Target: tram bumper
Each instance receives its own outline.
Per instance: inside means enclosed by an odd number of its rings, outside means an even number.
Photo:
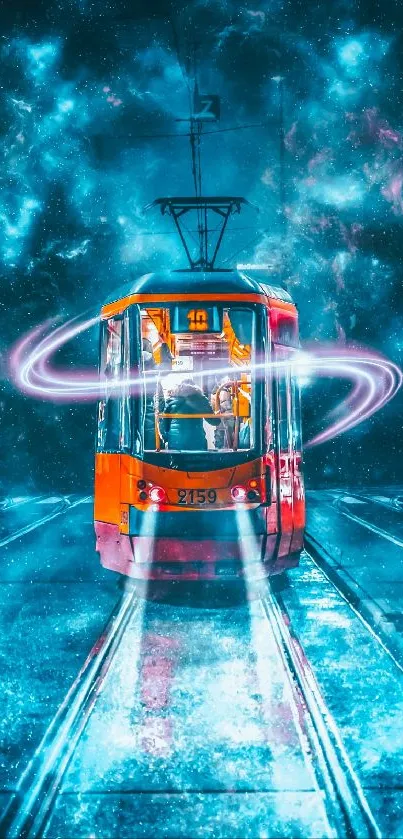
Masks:
[[[266,560],[273,556],[276,534],[267,536],[266,508],[261,506],[242,511],[242,519],[236,510],[195,511],[165,512],[141,511],[134,507],[129,508],[129,534],[121,534],[117,525],[95,522],[97,546],[103,566],[134,578],[156,580],[207,580],[246,577],[257,579],[267,576],[270,572]]]

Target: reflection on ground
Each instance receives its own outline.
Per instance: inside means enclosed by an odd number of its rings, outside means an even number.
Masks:
[[[321,836],[330,834],[322,794],[308,754],[301,722],[295,714],[289,682],[262,608],[266,583],[253,587],[241,582],[236,585],[157,584],[135,592],[141,602],[124,635],[97,702],[65,777],[46,836],[199,837]],[[4,748],[0,770],[1,801],[5,801],[120,595],[116,576],[101,569],[94,553],[90,502],[63,509],[57,496],[45,507],[52,515],[42,524],[3,545],[1,571],[1,653],[5,664],[0,699],[5,710],[2,728]],[[372,809],[385,835],[403,836],[401,773],[403,732],[402,674],[383,648],[307,554],[298,569],[272,581],[286,605],[294,629],[303,646]],[[388,614],[401,614],[403,586],[401,549],[377,531],[399,535],[403,514],[394,502],[403,492],[379,490],[365,497],[353,492],[310,495],[308,530],[333,559],[335,569]],[[13,523],[21,530],[44,517],[36,499],[21,504],[14,522],[6,520],[14,505],[2,506],[4,532],[13,535]]]

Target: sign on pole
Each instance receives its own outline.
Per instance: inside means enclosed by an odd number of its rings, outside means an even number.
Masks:
[[[200,121],[217,121],[220,117],[220,96],[213,94],[200,94],[196,88],[194,94],[193,114],[194,118]]]

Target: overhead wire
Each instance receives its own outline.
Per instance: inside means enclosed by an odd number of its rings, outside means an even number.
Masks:
[[[184,68],[180,52],[179,40],[176,28],[173,19],[170,15],[169,20],[172,30],[174,47],[179,65],[185,85],[188,91],[189,101],[191,107],[191,90],[189,78],[186,68]]]
[[[116,135],[110,136],[103,134],[102,137],[104,138],[116,140],[121,139],[159,139],[191,137],[191,132],[168,132],[166,133],[140,134],[129,133],[122,135]],[[211,135],[228,132],[254,128],[266,127],[274,122],[271,120],[268,121],[257,123],[232,126],[211,130],[203,130],[203,136]]]
[[[274,120],[267,120],[257,123],[251,123],[203,131],[203,122],[194,118],[194,103],[192,99],[192,89],[190,80],[191,62],[193,58],[193,80],[194,94],[197,90],[196,47],[194,43],[191,56],[189,47],[187,57],[189,67],[186,67],[182,58],[178,33],[173,19],[170,15],[169,19],[173,36],[173,43],[177,59],[188,94],[190,118],[190,132],[168,132],[159,134],[125,135],[132,138],[143,139],[149,139],[189,137],[191,146],[192,172],[196,198],[202,196],[201,134],[210,135],[254,128],[260,128],[271,124]],[[197,219],[199,239],[200,265],[208,265],[208,235],[209,231],[208,227],[207,208],[197,207]],[[262,235],[261,230],[231,257],[224,260],[225,264],[247,248]],[[195,241],[193,233],[184,223],[182,218],[182,225],[190,237]],[[240,226],[239,230],[249,228]],[[154,233],[149,235],[162,235]]]
[[[222,259],[222,264],[226,264],[231,261],[237,256],[248,248],[255,242],[264,234],[270,232],[267,230],[261,230],[253,236],[247,243],[230,256],[223,260]]]
[[[192,156],[192,169],[196,198],[202,195],[201,141],[202,125],[200,120],[195,119],[194,112],[194,102],[190,100],[190,141]],[[199,241],[199,259],[200,265],[207,261],[207,243],[206,222],[203,226],[203,211],[201,207],[196,207]],[[198,93],[196,59],[196,45],[193,43],[192,53],[190,55],[190,46],[188,55],[189,73],[191,65],[193,69],[193,83],[194,97]]]
[[[177,234],[176,230],[168,230],[164,231],[142,231],[133,235],[144,236],[169,235],[176,236]],[[248,225],[246,226],[239,226],[230,228],[229,233],[247,230],[256,229],[255,225]],[[196,234],[198,233],[198,229],[192,229],[184,226],[189,235]],[[209,228],[209,233],[215,233],[221,227],[218,225],[213,228]]]

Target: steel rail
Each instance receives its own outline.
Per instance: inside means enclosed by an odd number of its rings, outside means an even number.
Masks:
[[[35,496],[26,496],[19,498],[15,499],[12,497],[7,497],[3,499],[0,503],[0,513],[15,509],[25,505],[29,503],[35,503],[47,497],[43,495],[37,495]]]
[[[116,605],[103,631],[88,656],[21,777],[13,794],[0,820],[0,836],[6,839],[42,839],[64,775],[101,691],[108,672],[127,626],[138,606],[134,590],[124,593],[122,598]]]
[[[304,719],[306,733],[310,742],[313,767],[322,782],[326,794],[325,807],[329,821],[335,832],[336,837],[345,836],[360,839],[381,839],[382,835],[370,808],[358,778],[353,769],[341,738],[336,724],[322,696],[317,681],[293,628],[281,595],[268,590],[262,599],[262,605],[288,675],[299,715]]]
[[[348,510],[342,510],[339,502],[334,505],[339,513],[348,519],[353,521],[376,535],[381,537],[399,547],[403,547],[403,539],[397,537],[380,527],[369,522],[365,519]]]
[[[10,543],[40,527],[42,525],[71,510],[80,504],[85,503],[91,500],[91,496],[86,496],[70,502],[68,498],[61,499],[57,505],[57,509],[46,515],[23,527],[6,537],[0,540],[0,548],[4,547]]]
[[[376,496],[373,493],[377,491],[373,489],[372,495],[369,491],[363,492],[355,490],[347,490],[339,491],[338,495],[335,496],[336,508],[343,499],[343,497],[347,495],[361,501],[367,502],[369,503],[396,513],[403,512],[402,502],[396,503],[398,498],[402,498],[402,494],[403,490],[397,491],[397,488],[394,488],[395,495],[388,498],[384,496],[380,497],[379,493],[383,492],[383,488],[378,488]],[[385,492],[387,492],[389,488],[385,488]]]
[[[305,552],[314,565],[324,576],[333,587],[372,636],[401,672],[403,672],[403,655],[402,646],[398,644],[400,637],[396,631],[391,633],[387,631],[387,621],[385,616],[382,625],[382,611],[376,604],[372,597],[365,592],[357,582],[356,586],[362,590],[363,601],[349,585],[347,581],[339,576],[338,569],[345,571],[339,564],[332,565],[325,557],[326,550],[317,543],[313,537],[305,533]],[[368,601],[373,605],[373,610],[367,606]]]

